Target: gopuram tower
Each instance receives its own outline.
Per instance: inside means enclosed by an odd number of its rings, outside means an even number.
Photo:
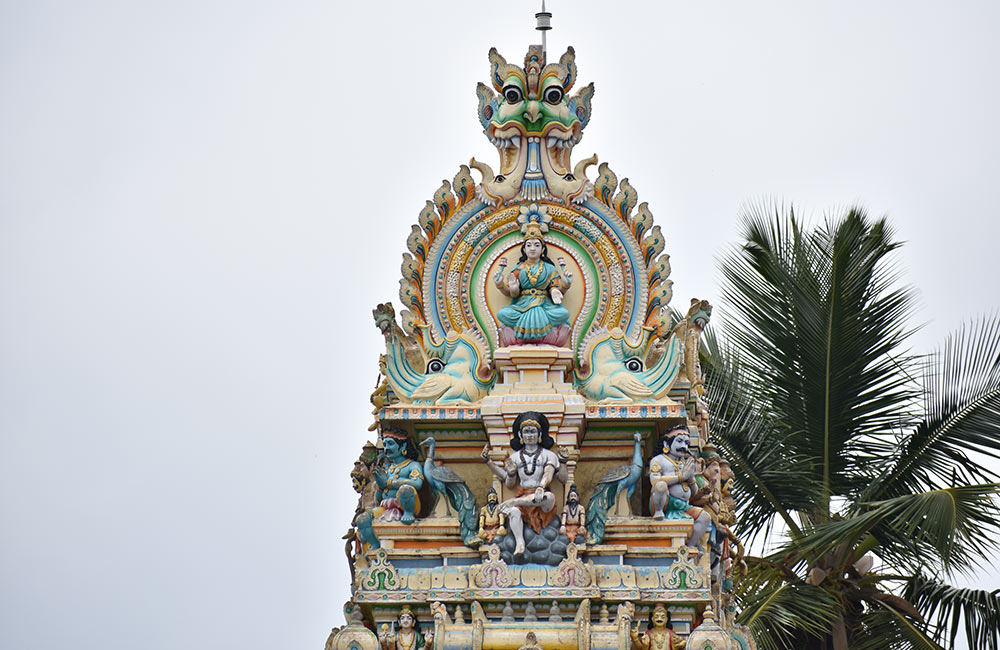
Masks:
[[[672,319],[670,266],[662,231],[631,185],[594,157],[573,161],[573,152],[591,118],[594,84],[579,85],[574,49],[549,62],[544,46],[530,46],[521,66],[490,49],[488,84],[478,84],[478,118],[500,157],[496,167],[474,159],[438,188],[420,212],[402,257],[399,315],[390,303],[377,305],[373,316],[387,347],[378,361],[383,379],[374,394],[376,440],[364,447],[352,473],[359,501],[348,539],[353,582],[344,626],[331,633],[327,650],[568,650],[572,649],[721,650],[756,648],[748,630],[735,625],[730,591],[743,570],[742,547],[733,534],[732,471],[712,446],[699,359],[699,338],[712,313],[709,302],[695,299]],[[549,13],[538,14],[540,29],[548,28]]]

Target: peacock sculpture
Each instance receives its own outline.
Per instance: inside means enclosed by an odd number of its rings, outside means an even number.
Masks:
[[[478,530],[478,524],[476,507],[474,495],[459,475],[449,468],[435,463],[435,452],[436,440],[430,435],[420,444],[428,446],[427,454],[424,464],[424,475],[438,499],[444,497],[448,517],[454,509],[459,522],[464,543],[470,546],[477,546],[481,541],[477,534]]]
[[[642,473],[643,462],[641,450],[642,435],[638,431],[634,435],[634,452],[631,464],[622,464],[610,470],[599,480],[587,507],[587,515],[586,526],[592,544],[601,544],[605,533],[605,525],[609,512],[612,508],[616,509],[615,515],[626,515],[631,514],[618,512],[619,502],[618,498],[622,491],[626,492],[626,498],[630,498],[634,492]]]

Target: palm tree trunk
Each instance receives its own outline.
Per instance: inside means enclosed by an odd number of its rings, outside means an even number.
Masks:
[[[842,617],[834,623],[832,631],[833,650],[848,650],[848,640],[845,623]]]

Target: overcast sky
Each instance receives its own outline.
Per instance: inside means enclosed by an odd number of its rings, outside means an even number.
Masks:
[[[95,0],[87,3],[34,0],[0,5],[0,648],[18,649],[321,649],[350,592],[342,541],[356,500],[347,474],[366,437],[381,341],[370,314],[375,303],[396,298],[401,251],[419,210],[435,189],[473,156],[496,165],[496,155],[477,122],[475,84],[488,79],[487,50],[494,45],[516,63],[535,39],[532,2],[264,2]],[[780,200],[815,218],[856,203],[892,219],[906,244],[899,259],[904,279],[921,290],[915,348],[928,351],[961,322],[1000,306],[996,267],[1000,179],[1000,6],[995,2],[739,1],[619,3],[552,0],[551,54],[576,46],[580,82],[596,84],[592,120],[574,158],[596,153],[647,200],[672,254],[675,306],[697,297],[719,302],[715,258],[737,240],[737,215],[746,201]],[[997,587],[996,571],[977,583]]]

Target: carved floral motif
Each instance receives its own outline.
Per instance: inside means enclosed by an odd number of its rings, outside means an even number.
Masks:
[[[666,583],[666,587],[672,589],[694,589],[702,587],[704,583],[704,578],[700,569],[690,557],[690,551],[687,547],[681,546],[677,552],[677,558],[670,567]]]
[[[395,568],[389,561],[385,549],[377,549],[371,567],[360,574],[360,581],[364,589],[373,591],[388,590],[398,590],[402,588],[402,582]]]
[[[507,587],[511,585],[512,581],[509,569],[505,562],[500,558],[500,548],[496,545],[491,545],[487,547],[487,557],[474,573],[474,581],[477,586],[482,588],[495,587]]]
[[[592,568],[585,564],[578,557],[578,551],[575,544],[570,544],[567,548],[567,557],[561,561],[557,568],[553,580],[553,584],[557,586],[582,587],[587,587],[594,583],[594,576]]]

